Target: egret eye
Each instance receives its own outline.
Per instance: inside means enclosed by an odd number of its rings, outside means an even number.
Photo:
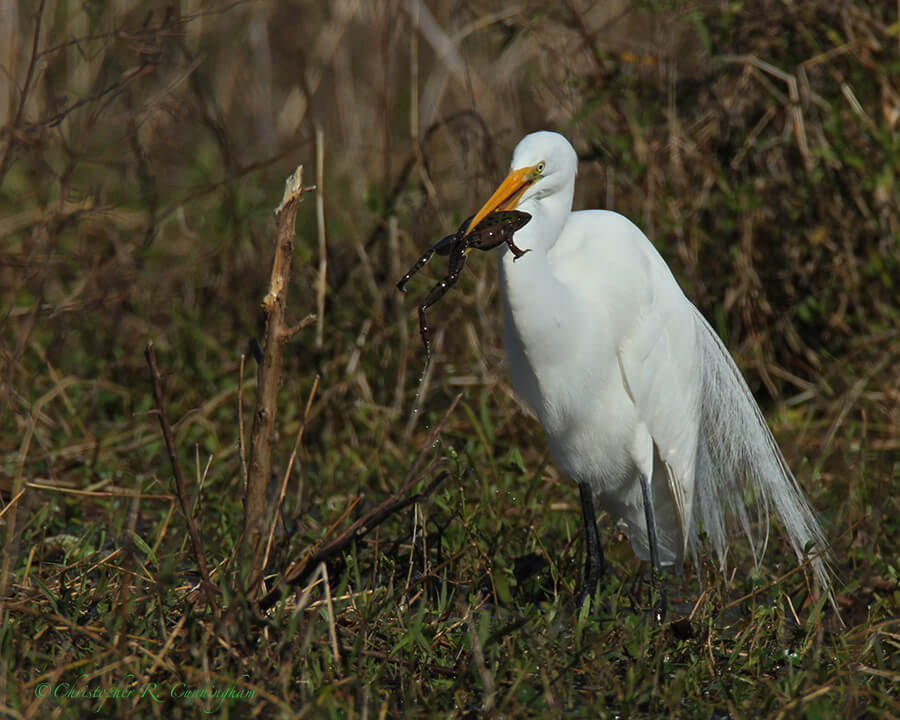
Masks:
[[[544,161],[540,161],[535,168],[535,173],[538,175],[542,174],[545,168],[546,164]]]

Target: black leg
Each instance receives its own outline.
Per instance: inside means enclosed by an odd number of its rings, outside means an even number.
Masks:
[[[584,526],[585,549],[586,555],[583,585],[578,601],[579,608],[586,601],[593,597],[598,583],[605,570],[605,560],[600,543],[597,529],[592,488],[586,483],[579,484]]]
[[[659,555],[655,510],[652,501],[649,482],[647,478],[643,473],[639,473],[643,499],[652,567],[651,572],[651,585],[656,601],[654,605],[654,614],[658,624],[664,621],[667,609],[667,600],[665,590],[660,579],[661,571]]]
[[[402,292],[406,292],[406,286],[413,275],[417,273],[431,258],[436,250],[437,246],[433,246],[417,259],[417,260],[409,270],[398,282],[396,286]]]
[[[425,350],[426,360],[426,366],[430,363],[431,355],[430,330],[427,323],[426,311],[439,300],[458,280],[466,261],[465,247],[460,245],[451,252],[448,275],[434,286],[419,306],[418,311],[421,336]]]

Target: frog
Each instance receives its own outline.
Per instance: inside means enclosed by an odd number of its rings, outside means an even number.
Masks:
[[[409,280],[436,254],[449,257],[448,274],[434,285],[418,306],[420,333],[424,345],[427,365],[431,358],[430,330],[427,321],[426,311],[441,299],[458,280],[471,250],[489,251],[505,243],[517,261],[531,249],[521,249],[514,242],[514,233],[530,221],[531,215],[523,211],[509,210],[490,213],[473,229],[469,231],[469,226],[474,216],[470,216],[461,224],[456,232],[442,238],[419,257],[409,270],[397,283],[397,288],[404,293]]]

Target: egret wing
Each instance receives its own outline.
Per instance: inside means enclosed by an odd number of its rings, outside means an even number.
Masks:
[[[619,364],[630,396],[635,404],[638,416],[648,429],[653,440],[655,454],[664,466],[665,475],[680,521],[683,542],[680,555],[685,551],[692,519],[696,456],[702,394],[693,307],[682,292],[668,268],[647,239],[643,237],[646,291],[630,333],[625,336],[618,350]]]

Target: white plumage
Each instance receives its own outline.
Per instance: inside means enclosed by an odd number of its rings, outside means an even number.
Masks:
[[[569,142],[558,133],[540,132],[526,136],[514,150],[510,174],[469,225],[474,228],[492,210],[520,209],[533,217],[515,236],[518,247],[532,250],[516,261],[506,247],[501,250],[500,279],[504,308],[505,347],[514,388],[544,426],[552,456],[560,469],[623,525],[638,557],[651,559],[640,477],[648,477],[657,532],[660,565],[681,565],[688,549],[696,556],[701,526],[724,567],[733,517],[747,536],[758,560],[768,540],[768,513],[775,510],[799,559],[811,548],[815,575],[824,589],[829,583],[823,534],[734,361],[711,327],[683,293],[663,259],[642,232],[621,214],[598,210],[571,212],[578,157]],[[745,500],[749,494],[756,500],[749,507],[758,518],[750,517]]]

